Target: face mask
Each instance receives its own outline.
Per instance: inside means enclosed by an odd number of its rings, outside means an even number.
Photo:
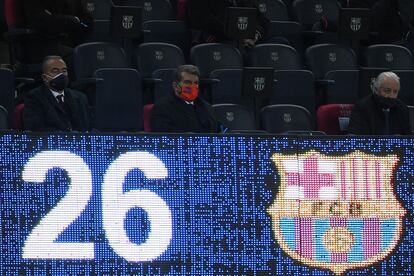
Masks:
[[[62,91],[67,87],[68,83],[68,78],[65,74],[61,73],[57,75],[52,79],[47,82],[48,83],[50,88],[55,91]]]
[[[381,108],[386,109],[388,109],[392,107],[396,104],[396,99],[392,98],[388,98],[377,95],[377,100]]]
[[[180,91],[178,96],[184,100],[187,101],[193,101],[198,97],[198,93],[199,89],[197,84],[193,84],[189,85],[179,85],[178,88],[181,88],[181,91]]]

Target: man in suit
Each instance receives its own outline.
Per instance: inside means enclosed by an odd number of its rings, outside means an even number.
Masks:
[[[350,134],[363,135],[410,135],[411,131],[409,113],[408,107],[401,101],[397,99],[400,86],[399,76],[392,72],[383,72],[376,78],[372,85],[373,93],[362,99],[356,103],[352,111],[348,131]]]
[[[67,88],[68,80],[68,76],[66,64],[60,56],[47,56],[44,60],[42,67],[43,74],[42,75],[43,85],[29,92],[25,100],[25,105],[23,115],[23,125],[26,130],[39,131],[85,131],[89,130],[90,120],[89,109],[86,97],[80,92]]]
[[[200,98],[198,87],[200,74],[198,68],[193,65],[182,65],[177,68],[174,81],[172,85],[173,89],[173,93],[165,97],[155,104],[151,113],[151,127],[153,132],[168,132],[181,133],[185,132],[206,133],[216,133],[219,129],[219,125],[213,114],[212,106]]]

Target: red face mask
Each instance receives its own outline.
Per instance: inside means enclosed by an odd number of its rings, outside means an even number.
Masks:
[[[184,85],[178,85],[178,87],[180,90],[178,96],[184,100],[187,101],[194,101],[198,96],[199,89],[198,84],[192,84],[188,85],[182,84]]]

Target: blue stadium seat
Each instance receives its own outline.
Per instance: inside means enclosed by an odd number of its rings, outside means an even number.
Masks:
[[[82,4],[85,9],[91,14],[94,20],[110,20],[112,1],[110,0],[82,0]]]
[[[190,34],[188,29],[186,25],[183,21],[173,20],[152,20],[143,22],[142,26],[143,32],[143,43],[154,42],[160,42],[169,43],[178,46],[185,53],[189,52],[190,42]]]
[[[279,44],[260,44],[255,46],[248,52],[248,58],[249,66],[260,67],[271,67],[277,70],[298,70],[302,69],[300,57],[296,50],[292,47],[287,45]]]
[[[378,44],[376,45],[372,45],[366,48],[364,54],[364,61],[366,66],[371,67],[379,67],[388,68],[391,70],[410,70],[414,69],[413,58],[412,54],[409,49],[399,45],[389,44]]]
[[[241,69],[243,65],[242,57],[239,51],[231,45],[219,43],[207,43],[194,46],[191,48],[190,55],[191,62],[199,68],[202,77],[207,77],[213,70],[220,69]]]
[[[99,69],[94,73],[94,77],[102,79],[102,81],[97,82],[96,87],[94,113],[94,128],[101,131],[139,131],[143,130],[143,108],[142,97],[141,78],[139,73],[135,69],[125,68],[106,68],[104,69]]]
[[[217,120],[225,126],[230,131],[246,131],[255,130],[254,114],[252,112],[241,105],[235,104],[216,104],[212,106]]]
[[[166,43],[158,42],[153,42],[151,43],[142,43],[135,49],[134,54],[134,60],[136,67],[141,74],[142,78],[148,78],[152,76],[153,72],[159,69],[176,68],[181,65],[185,63],[185,59],[182,50],[178,47],[174,45]]]
[[[301,106],[284,104],[278,105],[271,105],[263,107],[261,113],[261,117],[262,129],[270,133],[279,134],[285,133],[291,131],[310,131],[314,130],[311,115],[307,109]]]

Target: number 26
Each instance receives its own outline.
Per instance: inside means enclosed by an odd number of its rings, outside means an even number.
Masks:
[[[163,179],[168,176],[168,172],[163,162],[155,156],[146,152],[128,152],[123,154],[110,164],[105,174],[102,189],[102,208],[103,228],[110,246],[118,255],[132,262],[140,262],[154,260],[168,248],[172,238],[172,218],[170,209],[164,200],[152,191],[146,190],[133,190],[123,193],[123,183],[128,172],[134,169],[140,169],[148,179]],[[48,214],[44,216],[25,241],[23,249],[23,259],[94,259],[94,243],[82,243],[56,242],[60,233],[61,233],[78,218],[86,207],[92,195],[92,177],[90,169],[81,157],[66,151],[45,151],[37,154],[25,164],[21,178],[26,182],[43,183],[49,170],[53,168],[60,168],[66,171],[71,181],[67,193]],[[135,207],[141,208],[147,213],[150,224],[150,229],[147,240],[138,245],[130,241],[124,228],[124,221],[128,211]]]

